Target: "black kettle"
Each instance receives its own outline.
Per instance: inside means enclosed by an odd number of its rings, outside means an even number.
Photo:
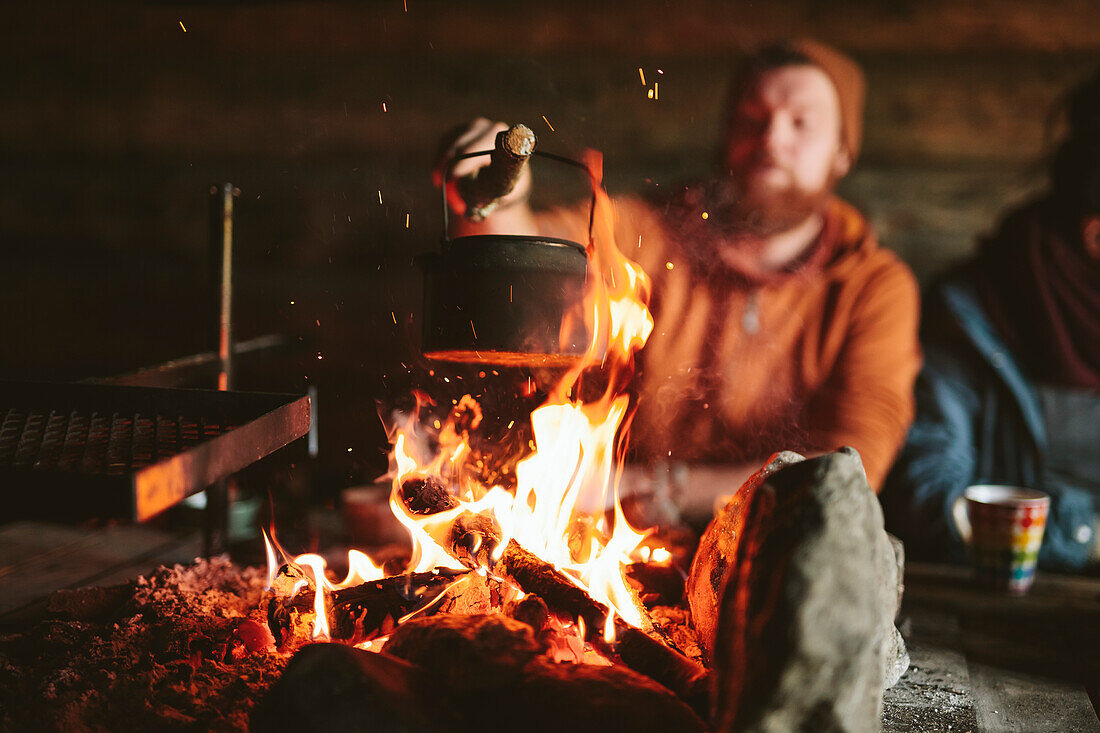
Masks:
[[[489,155],[494,158],[478,177],[498,187],[494,195],[482,195],[471,209],[479,217],[494,209],[496,200],[511,190],[531,154],[588,170],[581,162],[534,150],[531,130],[519,125],[498,135],[495,149],[463,154],[448,160],[443,178],[443,232],[441,252],[421,255],[417,260],[424,274],[424,295],[422,349],[425,356],[435,360],[521,366],[569,366],[588,349],[589,339],[583,309],[588,260],[586,244],[550,237],[518,235],[478,235],[448,238],[449,212],[445,191],[456,163],[467,158]],[[526,150],[515,151],[513,131],[521,127],[530,137]],[[595,203],[594,196],[589,225],[589,243]]]

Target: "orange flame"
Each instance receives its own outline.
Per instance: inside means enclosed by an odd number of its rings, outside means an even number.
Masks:
[[[592,241],[588,246],[589,275],[584,307],[590,340],[584,357],[554,386],[546,403],[531,413],[534,451],[516,465],[517,488],[514,495],[497,486],[463,493],[477,500],[460,499],[457,508],[424,517],[407,512],[398,495],[403,481],[410,477],[447,477],[447,467],[457,461],[466,446],[448,422],[439,433],[440,450],[429,462],[416,461],[408,447],[417,427],[414,421],[397,430],[394,439],[391,505],[399,520],[408,528],[415,542],[411,570],[422,571],[437,567],[456,567],[457,560],[448,553],[444,534],[456,517],[467,512],[490,515],[500,526],[503,537],[494,554],[497,558],[511,539],[565,573],[630,624],[641,625],[643,620],[623,577],[622,568],[645,535],[628,526],[617,497],[617,481],[625,442],[620,432],[631,405],[626,390],[633,373],[634,355],[645,343],[654,325],[647,307],[650,283],[640,267],[622,255],[615,244],[610,200],[602,188],[602,160],[591,154],[587,161],[596,198]],[[584,374],[598,366],[608,383],[601,397],[590,404],[575,398]],[[594,530],[572,546],[569,539],[579,517],[587,515]],[[602,514],[611,494],[614,523],[608,528]],[[607,633],[612,634],[613,624],[609,617]]]
[[[417,393],[417,410],[392,431],[390,509],[408,530],[414,546],[408,571],[423,572],[438,568],[462,569],[466,567],[451,551],[448,538],[454,521],[466,514],[484,515],[494,521],[503,535],[490,556],[495,562],[511,539],[552,565],[610,609],[603,632],[608,641],[614,638],[614,617],[640,627],[644,620],[622,572],[646,535],[629,526],[618,500],[618,486],[631,407],[627,389],[634,372],[634,354],[643,347],[654,325],[648,309],[649,281],[641,268],[620,253],[615,244],[611,203],[602,186],[602,159],[590,153],[586,160],[596,198],[584,310],[590,340],[584,356],[553,387],[546,402],[531,413],[532,453],[515,465],[516,487],[515,494],[499,486],[482,486],[460,476],[461,461],[469,454],[468,430],[475,430],[481,419],[480,407],[468,394],[457,407],[474,416],[459,429],[453,417],[444,423],[433,421],[436,450],[426,451],[428,426],[419,422],[420,409],[431,399]],[[356,551],[347,580],[337,584],[326,579],[324,560],[316,555],[300,555],[293,560],[316,591],[313,638],[328,638],[324,595],[333,590],[382,576],[381,570],[363,554]],[[427,515],[412,513],[401,499],[402,484],[411,478],[434,479],[451,488],[457,503],[453,508]],[[591,370],[598,370],[606,384],[599,399],[587,403],[577,398],[583,377]],[[613,522],[608,526],[603,508],[613,506]],[[269,544],[269,567],[275,561]]]

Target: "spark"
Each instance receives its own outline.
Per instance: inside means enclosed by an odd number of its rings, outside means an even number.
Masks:
[[[382,193],[380,189],[378,191],[378,197],[379,203],[381,206],[383,202]]]
[[[654,86],[654,95],[653,97],[655,101],[659,99],[659,83],[655,81]]]
[[[387,105],[385,101],[383,101],[382,104],[382,110],[384,113],[388,111],[387,109]]]
[[[704,211],[703,213],[702,211],[701,218],[705,220],[709,218],[709,216],[708,212]]]
[[[555,131],[553,127],[549,122],[545,115],[542,115],[542,118],[549,128],[551,132]]]
[[[665,264],[666,268],[670,271],[674,269],[674,265],[671,261],[667,261]]]
[[[179,24],[181,28],[184,33],[188,32],[182,20],[179,20]]]
[[[513,419],[512,422],[511,420],[507,426],[507,429],[511,429],[514,425],[515,421]]]
[[[410,213],[406,212],[405,223],[405,228],[409,230],[410,224]]]
[[[408,0],[403,0],[403,4],[404,12],[406,13],[408,12],[407,1]]]
[[[647,96],[649,99],[653,99],[654,97],[653,89],[648,89],[647,92]]]
[[[391,316],[395,325],[397,324],[396,315],[395,317],[395,312],[391,311]]]
[[[474,324],[472,320],[470,322],[471,329],[473,333],[474,339],[477,340],[478,338]]]
[[[641,81],[642,86],[647,86],[643,70],[640,66],[638,70]]]
[[[295,301],[293,300],[292,300],[288,302],[291,305],[295,305]]]

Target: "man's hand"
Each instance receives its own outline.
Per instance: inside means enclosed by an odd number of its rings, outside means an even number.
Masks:
[[[459,194],[456,180],[473,175],[489,164],[490,156],[486,155],[463,160],[456,164],[447,183],[446,198],[451,211],[458,215],[451,220],[451,236],[461,236],[475,234],[534,234],[537,230],[533,216],[527,203],[532,187],[532,178],[529,168],[525,167],[512,191],[500,199],[496,211],[482,222],[472,222],[459,218],[465,213],[466,203]],[[509,126],[502,122],[495,122],[485,118],[477,118],[468,124],[457,128],[445,137],[433,175],[436,186],[442,185],[447,165],[454,157],[467,153],[493,150],[498,133],[508,130]]]

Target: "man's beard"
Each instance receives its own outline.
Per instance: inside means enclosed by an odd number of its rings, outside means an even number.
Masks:
[[[744,182],[737,176],[731,176],[719,182],[715,189],[715,209],[725,214],[720,220],[728,224],[728,233],[734,237],[763,238],[772,236],[792,229],[823,210],[834,189],[835,180],[832,176],[821,188],[815,191],[807,191],[791,187],[779,190]]]

